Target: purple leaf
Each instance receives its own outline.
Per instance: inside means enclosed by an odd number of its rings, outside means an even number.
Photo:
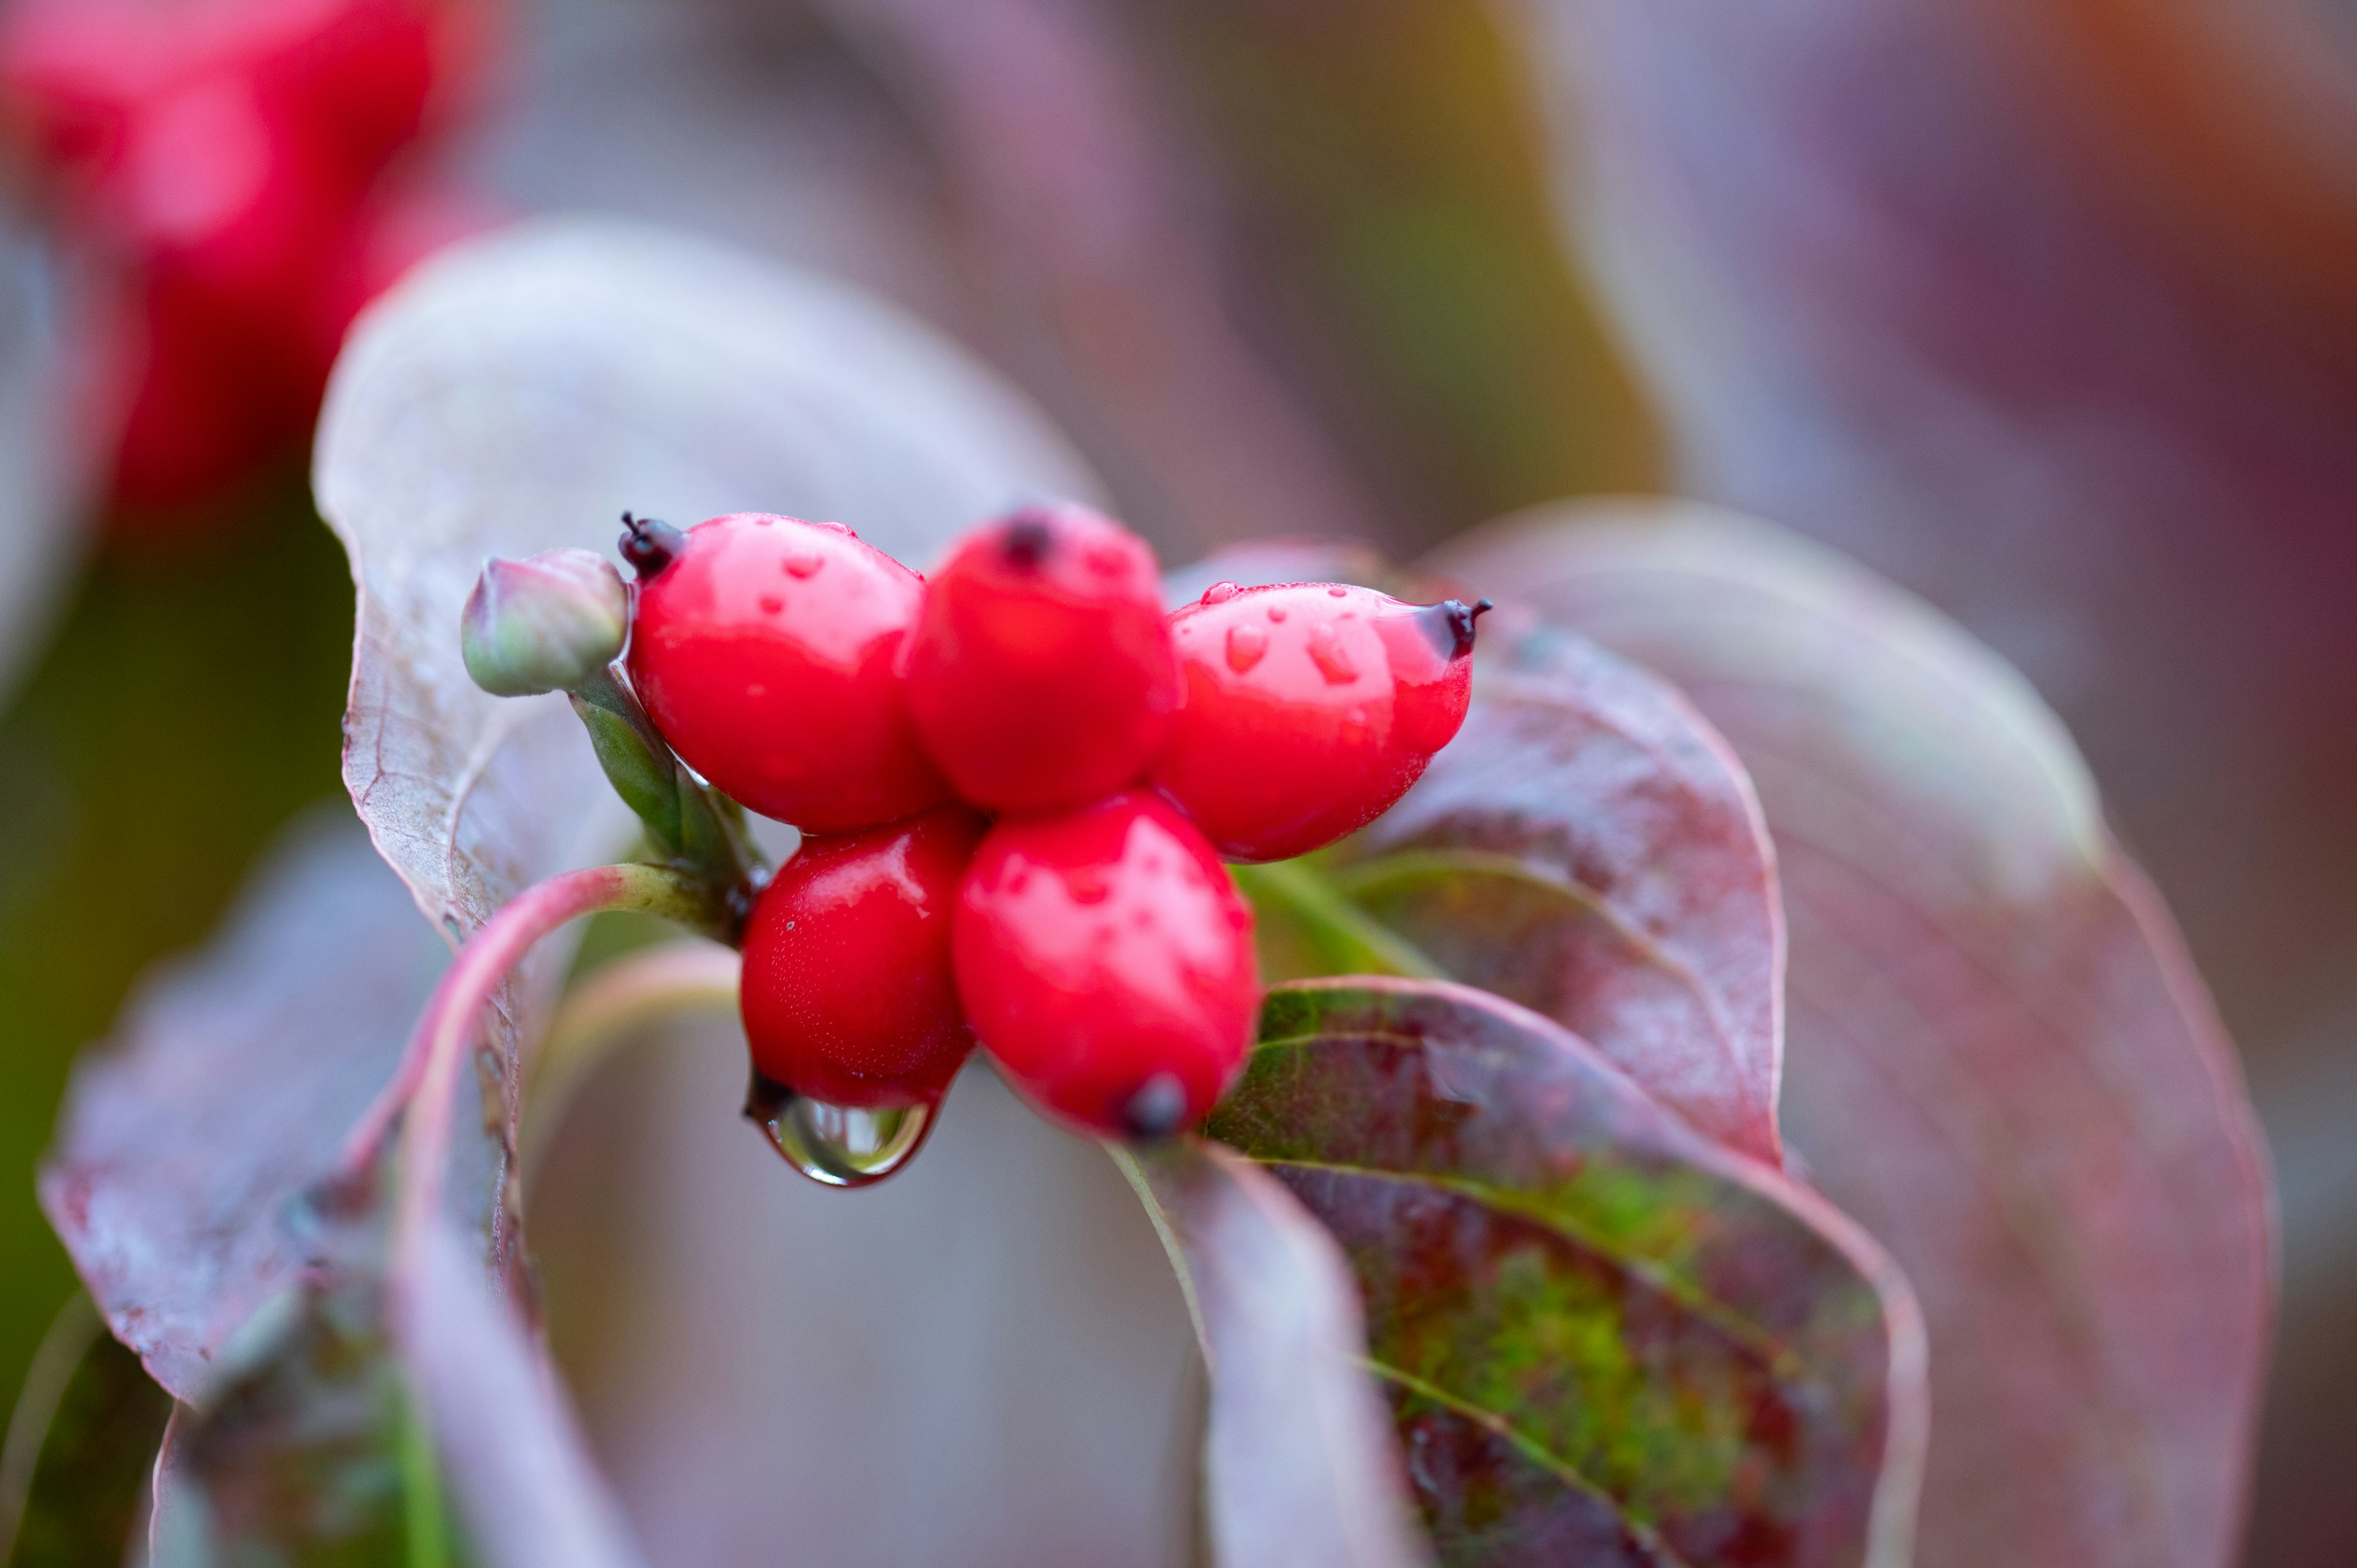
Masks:
[[[1286,1563],[1306,1568],[1407,1568],[1431,1561],[1415,1525],[1385,1410],[1359,1363],[1366,1347],[1355,1284],[1331,1237],[1279,1186],[1249,1163],[1217,1144],[1180,1144],[1115,1157],[1145,1198],[1185,1288],[1211,1377],[1205,1460],[1212,1556],[1222,1564]]]
[[[1664,682],[1555,628],[1492,625],[1466,726],[1403,801],[1350,845],[1329,875],[1341,891],[1460,979],[1542,1012],[1572,1029],[1701,1131],[1755,1158],[1778,1165],[1784,934],[1772,853],[1748,777],[1716,732]],[[1468,592],[1505,586],[1475,580]]]
[[[1891,1248],[1922,1294],[1932,1336],[1938,1423],[1931,1451],[1918,1562],[1926,1568],[2003,1562],[2032,1568],[2218,1568],[2234,1554],[2272,1307],[2268,1178],[2237,1064],[2164,909],[2108,835],[2091,780],[2060,725],[2016,673],[1924,606],[1813,545],[1728,515],[1664,503],[1544,514],[1461,542],[1440,564],[1474,579],[1511,583],[1536,608],[1676,680],[1735,745],[1757,781],[1781,857],[1792,947],[1785,1127],[1816,1182]]]
[[[199,1399],[226,1343],[266,1302],[294,1285],[312,1262],[316,1241],[289,1217],[290,1207],[333,1169],[348,1128],[393,1071],[411,1023],[447,960],[447,950],[350,824],[317,818],[298,827],[253,882],[210,949],[154,974],[135,996],[112,1043],[79,1067],[38,1184],[42,1205],[113,1329],[178,1399]]]
[[[1315,864],[1337,893],[1413,944],[1425,967],[1508,997],[1566,1025],[1704,1132],[1771,1165],[1782,1159],[1776,1109],[1781,1050],[1784,933],[1771,846],[1749,778],[1717,731],[1667,682],[1572,635],[1508,612],[1485,622],[1469,721],[1413,791],[1366,832]],[[1416,600],[1509,593],[1511,584],[1469,579],[1461,586],[1390,566],[1359,545],[1277,541],[1232,548],[1165,576],[1166,599],[1183,604],[1217,582],[1351,581]],[[1273,973],[1295,976],[1351,967],[1293,938],[1286,911],[1263,901],[1264,951]]]
[[[1334,1233],[1355,1267],[1365,1300],[1371,1364],[1392,1395],[1414,1482],[1446,1563],[1619,1563],[1905,1564],[1925,1423],[1921,1325],[1905,1279],[1865,1233],[1803,1187],[1694,1132],[1578,1038],[1537,1015],[1467,986],[1346,977],[1273,989],[1245,1080],[1210,1122],[1211,1133],[1267,1165]]]

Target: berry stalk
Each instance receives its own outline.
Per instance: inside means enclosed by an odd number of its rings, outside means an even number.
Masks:
[[[407,1216],[415,1187],[424,1182],[423,1202],[436,1202],[447,1144],[450,1091],[483,1011],[497,990],[538,941],[576,918],[597,913],[626,910],[662,916],[705,934],[724,935],[735,921],[722,888],[674,868],[619,864],[564,874],[531,887],[503,907],[467,942],[438,985],[414,1031],[394,1076],[360,1120],[346,1141],[340,1168],[347,1178],[360,1176],[372,1163],[397,1120],[403,1122],[403,1213]]]

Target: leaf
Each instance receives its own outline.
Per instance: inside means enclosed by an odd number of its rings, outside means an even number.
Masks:
[[[1420,1501],[1446,1563],[1904,1564],[1925,1425],[1921,1326],[1905,1279],[1872,1240],[1808,1190],[1693,1132],[1580,1040],[1539,1015],[1470,988],[1426,982],[1337,979],[1273,989],[1245,1080],[1210,1122],[1208,1132],[1267,1166],[1333,1231],[1359,1274],[1373,1369],[1388,1385]]]
[[[1514,582],[1537,608],[1677,680],[1733,743],[1756,779],[1781,855],[1792,948],[1785,1126],[1821,1189],[1887,1242],[1923,1295],[1941,1419],[1931,1449],[1919,1563],[1928,1568],[2003,1562],[2036,1568],[2215,1568],[2234,1557],[2272,1309],[2268,1175],[2235,1059],[2163,908],[2108,834],[2091,779],[2059,724],[2016,673],[1933,611],[1859,569],[1763,524],[1668,502],[1538,513],[1460,543],[1440,564],[1473,577]]]
[[[1496,627],[1475,681],[1476,699],[1463,730],[1398,806],[1346,846],[1331,876],[1339,888],[1456,977],[1540,1011],[1588,1039],[1605,1057],[1706,1133],[1770,1165],[1781,1162],[1776,1112],[1782,1030],[1784,932],[1772,850],[1748,777],[1716,732],[1665,682],[1557,628]]]
[[[1669,684],[1569,633],[1508,611],[1484,620],[1469,720],[1415,789],[1384,817],[1333,852],[1284,867],[1239,868],[1239,883],[1261,912],[1264,966],[1279,977],[1361,971],[1459,979],[1539,1010],[1584,1036],[1614,1063],[1707,1133],[1770,1164],[1782,1159],[1776,1113],[1781,1053],[1784,933],[1772,851],[1749,778],[1713,727]],[[1358,545],[1274,542],[1232,548],[1165,577],[1166,600],[1182,604],[1216,582],[1351,581],[1414,600],[1511,592],[1506,580],[1450,580],[1389,566]],[[1352,909],[1372,919],[1351,929]]]
[[[135,1356],[108,1335],[89,1297],[77,1293],[46,1335],[8,1424],[6,1450],[0,1457],[0,1561],[12,1568],[70,1568],[73,1564],[119,1562],[146,1501],[154,1455],[172,1405],[169,1398],[145,1375]]]
[[[156,1512],[150,1530],[157,1563],[414,1561],[408,1477],[402,1462],[407,1401],[384,1319],[385,1289],[371,1254],[382,1249],[382,1216],[333,1212],[324,1204],[313,1215],[320,1256],[307,1277],[264,1305],[226,1348],[200,1402],[177,1413],[157,1466]]]
[[[1210,1410],[1204,1457],[1214,1561],[1223,1564],[1282,1563],[1308,1568],[1418,1564],[1430,1560],[1412,1521],[1398,1453],[1382,1406],[1360,1365],[1365,1342],[1354,1283],[1333,1240],[1278,1185],[1221,1146],[1182,1143],[1135,1154],[1115,1147],[1113,1155],[1145,1200],[1185,1290],[1210,1375]]]
[[[352,557],[360,619],[345,737],[345,779],[381,850],[435,919],[470,931],[517,890],[619,841],[619,817],[563,698],[492,699],[466,678],[455,633],[461,607],[484,559],[569,545],[610,551],[624,508],[690,521],[749,509],[846,521],[873,543],[920,566],[950,537],[994,510],[1039,490],[1090,495],[1095,486],[1016,395],[931,331],[854,288],[678,235],[619,220],[581,219],[533,222],[441,253],[365,314],[335,372],[317,439],[314,485],[323,512]]]
[[[171,1394],[188,1402],[202,1397],[226,1344],[264,1305],[296,1283],[313,1262],[315,1239],[284,1218],[334,1168],[348,1128],[392,1074],[410,1028],[448,955],[350,822],[314,816],[292,830],[242,896],[212,947],[151,975],[135,994],[111,1044],[80,1064],[38,1183],[43,1207],[111,1326]]]

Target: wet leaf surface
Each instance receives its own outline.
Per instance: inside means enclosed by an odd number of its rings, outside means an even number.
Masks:
[[[1757,782],[1781,858],[1792,950],[1785,1127],[1814,1182],[1890,1247],[1922,1296],[1931,1331],[1938,1418],[1931,1448],[1918,1562],[1927,1568],[1992,1563],[2212,1568],[2233,1556],[2272,1307],[2266,1169],[2237,1066],[2166,912],[2107,832],[2091,780],[2060,725],[2016,673],[1931,610],[1860,570],[1762,524],[1668,504],[1527,518],[1461,543],[1440,564],[1470,576],[1513,581],[1540,610],[1674,679],[1732,742]]]
[[[225,1346],[259,1308],[297,1281],[313,1260],[314,1243],[296,1212],[303,1195],[332,1170],[348,1127],[391,1075],[411,1026],[448,954],[350,822],[306,818],[248,887],[212,947],[152,976],[131,1004],[113,1042],[81,1064],[39,1183],[43,1206],[111,1326],[167,1390],[185,1402],[201,1398]]]
[[[1390,1392],[1416,1490],[1444,1563],[1904,1564],[1926,1415],[1921,1323],[1904,1278],[1870,1238],[1810,1191],[1693,1132],[1578,1038],[1536,1015],[1464,986],[1344,978],[1273,989],[1252,1066],[1207,1131],[1268,1167],[1339,1240],[1360,1278],[1372,1367]]]
[[[1178,1271],[1211,1375],[1204,1461],[1212,1561],[1223,1564],[1288,1563],[1308,1568],[1407,1568],[1431,1560],[1415,1524],[1387,1413],[1361,1365],[1366,1343],[1354,1282],[1331,1237],[1277,1183],[1221,1145],[1188,1144],[1114,1155],[1145,1198]]]

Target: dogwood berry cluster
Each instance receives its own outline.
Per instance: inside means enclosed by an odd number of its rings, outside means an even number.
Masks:
[[[479,0],[24,0],[0,23],[0,113],[16,150],[45,188],[66,238],[109,292],[97,301],[92,421],[115,436],[114,494],[135,508],[172,506],[198,498],[308,429],[345,328],[361,306],[417,256],[469,225],[461,210],[387,176],[481,50]]]
[[[1351,832],[1393,804],[1458,729],[1467,709],[1475,611],[1457,603],[1418,607],[1354,585],[1215,586],[1197,603],[1166,616],[1153,553],[1119,524],[1075,505],[1029,508],[969,534],[928,581],[837,524],[748,513],[716,518],[684,532],[636,521],[622,550],[639,574],[627,670],[654,726],[687,765],[748,808],[802,829],[804,844],[759,895],[745,931],[742,1010],[758,1072],[788,1090],[836,1106],[893,1106],[933,1101],[978,1039],[1019,1090],[1049,1112],[1101,1135],[1164,1135],[1205,1115],[1238,1070],[1254,1034],[1259,995],[1252,915],[1221,862],[1295,856]]]

